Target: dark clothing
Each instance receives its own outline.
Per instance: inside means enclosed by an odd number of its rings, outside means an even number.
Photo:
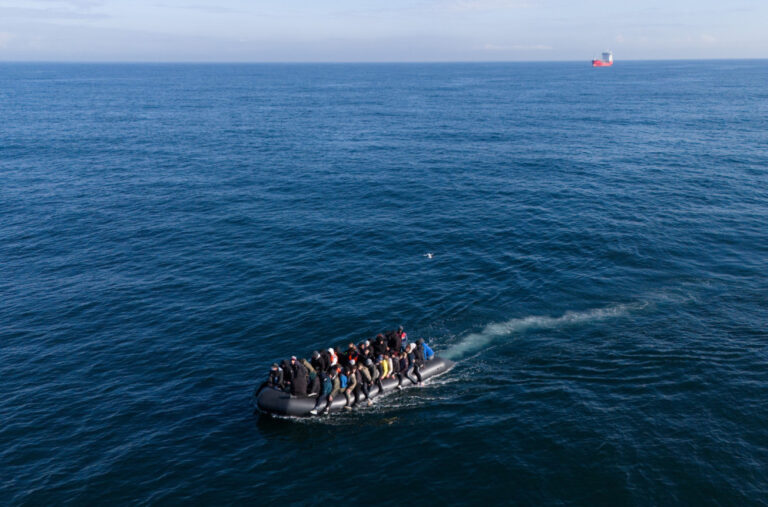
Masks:
[[[391,358],[392,362],[392,368],[390,373],[394,373],[396,375],[400,373],[400,361],[398,357],[393,357]]]
[[[389,349],[393,351],[400,351],[402,344],[402,335],[396,331],[390,331],[386,333]]]
[[[357,350],[355,349],[348,349],[348,350],[344,356],[347,367],[350,364],[350,360],[355,360],[356,364],[359,360],[359,354]]]
[[[282,369],[278,368],[277,370],[270,370],[267,380],[262,383],[256,390],[254,393],[254,397],[258,397],[258,396],[263,389],[267,387],[271,387],[276,389],[283,390],[285,386],[284,376]]]
[[[315,404],[315,409],[321,405],[322,400],[326,401],[323,411],[328,410],[330,407],[333,397],[332,393],[334,388],[333,378],[332,380],[327,374],[323,373],[320,376],[322,384],[322,394],[318,398]]]
[[[316,375],[316,371],[311,363],[305,359],[301,359],[301,364],[307,369],[308,373],[310,376],[310,378],[313,378],[313,375]]]
[[[314,368],[319,375],[322,372],[327,372],[329,365],[329,361],[327,352],[325,352],[320,354],[317,358],[312,357],[311,363]]]
[[[308,374],[307,369],[299,362],[297,361],[292,366],[292,371],[291,394],[298,396],[307,396]]]
[[[423,362],[422,358],[419,362],[419,357],[423,357],[423,352],[420,352],[418,347],[411,352],[407,354],[409,364],[409,368],[405,373],[406,377],[414,384],[422,382],[422,378],[420,374],[420,366]]]
[[[284,381],[287,385],[292,381],[293,377],[293,373],[292,368],[288,360],[283,360],[280,364],[280,368],[282,369],[284,377]]]
[[[327,375],[321,375],[322,390],[322,394],[325,396],[330,395],[333,390],[333,380]]]
[[[407,376],[408,366],[409,366],[408,359],[406,354],[401,354],[402,355],[393,362],[398,363],[396,367],[397,371],[398,385],[402,385],[402,379]]]
[[[360,351],[359,357],[357,361],[360,364],[364,364],[367,359],[375,360],[374,359],[372,350],[370,347],[366,347]]]
[[[357,394],[359,379],[359,372],[356,371],[348,375],[347,387],[343,389],[347,401],[346,406],[352,406],[357,400]]]
[[[278,368],[277,370],[271,370],[267,381],[267,385],[279,389],[284,389],[285,385],[284,373],[282,369]]]
[[[295,396],[307,396],[308,379],[305,375],[301,377],[295,378],[291,385],[291,394]]]
[[[414,363],[419,366],[423,366],[424,364],[424,359],[425,355],[423,346],[420,344],[418,344],[415,349],[414,352]]]
[[[359,400],[360,396],[360,393],[362,393],[367,401],[368,399],[369,401],[369,388],[368,384],[362,382],[357,385],[356,400],[360,401]]]
[[[406,370],[405,375],[413,384],[422,383],[422,378],[420,372],[420,368],[417,364],[412,364],[408,370]]]
[[[383,386],[380,377],[381,373],[378,365],[373,364],[369,367],[366,367],[368,371],[369,375],[363,375],[366,377],[370,376],[370,382],[369,386],[371,385],[375,385],[379,387],[380,392],[383,392]]]
[[[376,358],[380,355],[383,355],[387,350],[387,345],[382,335],[381,339],[377,338],[373,345],[373,354]]]

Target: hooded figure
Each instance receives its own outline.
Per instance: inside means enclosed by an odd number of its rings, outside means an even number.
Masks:
[[[291,383],[293,379],[293,373],[291,365],[288,360],[284,360],[280,362],[280,367],[283,372],[284,384],[287,385]]]
[[[307,396],[308,374],[307,370],[302,363],[297,360],[295,356],[291,358],[292,375],[291,392],[295,396]]]
[[[387,345],[385,341],[385,338],[383,334],[378,334],[373,344],[373,356],[377,358],[382,355],[387,351]]]
[[[321,353],[315,350],[312,355],[311,363],[317,373],[319,374],[328,370],[329,364],[327,352]]]
[[[387,336],[388,346],[391,351],[400,351],[402,344],[402,335],[400,331],[401,327],[396,331],[391,331],[387,332]]]

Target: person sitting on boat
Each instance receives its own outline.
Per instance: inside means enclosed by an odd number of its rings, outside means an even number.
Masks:
[[[253,397],[258,397],[259,394],[264,388],[269,387],[280,390],[283,390],[285,385],[284,382],[283,370],[279,367],[277,363],[273,363],[270,369],[267,380],[263,382],[255,392]]]
[[[322,373],[323,396],[319,396],[314,408],[310,412],[310,414],[315,415],[319,414],[317,408],[323,399],[327,400],[325,406],[321,412],[329,411],[332,402],[334,398],[340,391],[340,382],[336,369],[332,368],[329,373]]]
[[[300,361],[302,365],[306,368],[308,375],[316,374],[316,371],[313,365],[306,358],[302,358]]]
[[[358,385],[357,379],[356,364],[354,359],[351,359],[349,365],[346,370],[346,374],[347,380],[346,385],[343,389],[346,400],[345,408],[350,410],[356,401],[356,396]]]
[[[401,351],[403,343],[403,339],[407,336],[403,330],[402,324],[397,330],[388,332],[387,334],[388,340],[388,346],[391,351]]]
[[[317,398],[314,408],[309,413],[313,415],[318,415],[318,408],[324,399],[326,402],[326,408],[329,407],[332,400],[331,393],[333,389],[333,382],[330,376],[325,370],[319,372],[319,376],[322,388],[321,394]]]
[[[311,363],[318,375],[323,372],[327,372],[329,365],[328,360],[327,353],[322,354],[316,350],[312,354]]]
[[[357,348],[354,343],[350,342],[347,350],[344,356],[346,365],[350,364],[353,359],[356,363],[359,359],[359,353]]]
[[[292,382],[293,376],[293,372],[290,365],[289,360],[284,360],[281,361],[279,368],[282,370],[283,376],[283,389],[288,390]]]
[[[371,347],[371,343],[369,339],[364,341],[358,347],[359,359],[358,357],[357,361],[360,365],[364,365],[366,360],[369,359],[373,360],[373,355]]]
[[[317,372],[311,363],[306,359],[302,359],[301,363],[307,371],[308,379],[308,396],[314,396],[320,393],[320,382],[318,377]]]
[[[296,356],[292,356],[290,365],[292,373],[291,390],[291,394],[295,396],[307,396],[308,378],[308,372],[302,363],[297,360]]]
[[[384,355],[379,355],[377,359],[377,363],[380,371],[380,378],[383,380],[388,378],[389,370],[389,363]]]
[[[387,345],[385,341],[385,338],[383,334],[378,334],[372,346],[373,352],[373,356],[377,358],[382,355],[387,351]]]
[[[420,372],[420,368],[423,363],[423,351],[417,351],[417,345],[414,343],[410,343],[407,349],[407,353],[409,365],[406,375],[413,384],[419,384],[423,381]],[[416,377],[417,381],[411,376],[412,375]]]
[[[407,376],[409,366],[408,357],[404,351],[396,353],[396,361],[398,365],[398,373],[396,374],[398,381],[397,389],[402,389],[402,382],[403,378]]]
[[[396,353],[394,351],[390,351],[388,355],[389,371],[389,378],[396,378],[399,371],[399,365],[396,357]]]
[[[358,393],[357,397],[359,400],[359,394],[360,392],[364,395],[368,405],[370,406],[372,403],[369,396],[370,389],[373,383],[370,371],[365,365],[360,365],[356,364],[356,379],[358,383]]]
[[[417,344],[421,346],[423,350],[423,357],[425,361],[433,359],[435,355],[434,351],[430,348],[423,338],[420,338],[417,342]]]
[[[308,386],[308,396],[311,397],[320,396],[322,389],[322,385],[320,375],[316,373],[310,373],[309,377]]]
[[[381,380],[381,372],[379,368],[379,364],[374,363],[371,358],[367,359],[365,364],[369,371],[371,378],[372,382],[379,388],[379,394],[383,393],[383,386]]]
[[[327,349],[329,360],[329,368],[333,369],[332,368],[338,365],[338,354],[335,350],[334,348],[329,348]]]

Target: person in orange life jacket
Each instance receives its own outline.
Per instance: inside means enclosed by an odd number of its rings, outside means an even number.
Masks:
[[[346,399],[346,403],[345,408],[350,410],[357,400],[358,380],[358,376],[355,359],[351,359],[349,365],[346,370],[347,381],[345,387],[343,388]]]
[[[329,367],[332,368],[338,365],[338,355],[334,348],[330,348],[326,351],[328,351],[329,357]]]
[[[351,360],[354,360],[356,363],[359,359],[359,353],[357,348],[353,343],[349,343],[348,348],[344,356],[346,365],[349,365]]]
[[[292,356],[291,359],[290,366],[292,371],[291,394],[295,396],[307,396],[308,376],[308,372],[302,363],[297,360],[296,356]]]

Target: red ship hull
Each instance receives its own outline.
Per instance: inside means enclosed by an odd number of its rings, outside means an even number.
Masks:
[[[592,60],[592,66],[595,67],[608,67],[613,65],[613,61],[608,61],[608,62],[601,60]]]

